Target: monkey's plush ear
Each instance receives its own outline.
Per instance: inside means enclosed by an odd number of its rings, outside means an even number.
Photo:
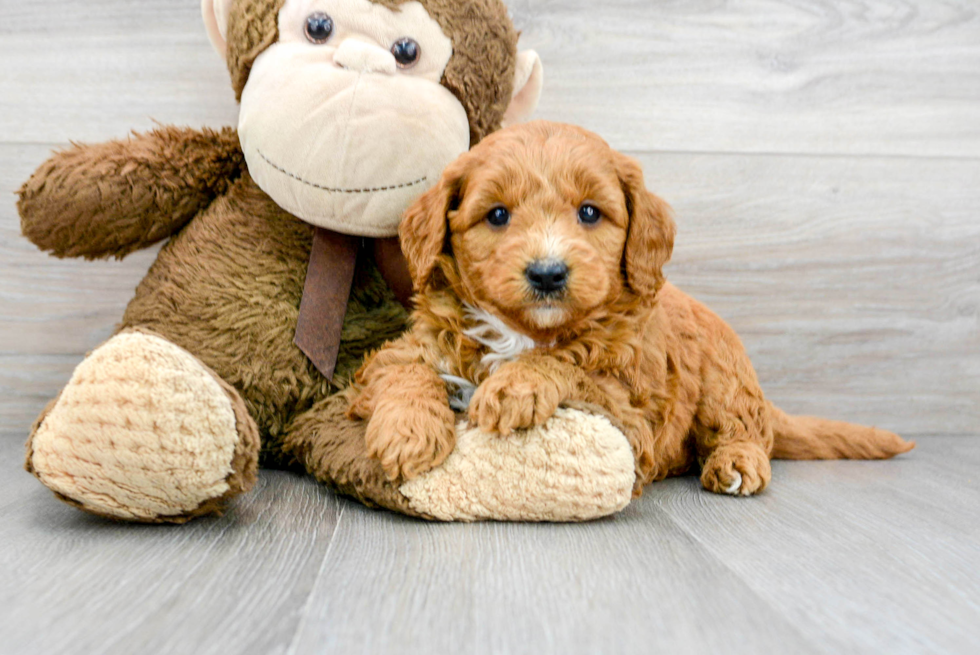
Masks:
[[[227,36],[228,18],[233,0],[202,0],[202,15],[209,38],[214,48],[223,59],[227,57]]]
[[[511,102],[502,120],[502,126],[505,127],[522,122],[528,119],[537,107],[542,92],[544,72],[539,55],[534,50],[526,50],[518,53],[515,72],[514,91]]]
[[[623,259],[623,269],[628,287],[639,295],[654,296],[665,282],[662,269],[671,258],[676,230],[671,208],[666,202],[646,189],[641,165],[634,159],[618,153],[616,167],[625,194],[629,218],[628,234]]]
[[[399,237],[402,251],[405,256],[415,291],[420,293],[430,281],[437,261],[444,249],[447,237],[448,213],[458,205],[463,173],[463,163],[458,159],[446,169],[438,183],[419,198],[407,209],[399,226]]]

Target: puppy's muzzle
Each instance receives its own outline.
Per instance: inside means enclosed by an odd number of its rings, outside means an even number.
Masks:
[[[525,276],[533,290],[539,293],[547,295],[560,293],[567,287],[569,269],[566,262],[550,259],[534,261],[525,269]]]

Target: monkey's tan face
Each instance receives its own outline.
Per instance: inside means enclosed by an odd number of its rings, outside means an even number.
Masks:
[[[418,1],[401,4],[396,12],[366,0],[286,0],[278,18],[280,38],[256,59],[242,95],[239,134],[251,176],[280,206],[313,225],[355,235],[381,237],[395,235],[401,215],[410,203],[438,180],[442,169],[470,147],[469,121],[461,102],[439,82],[452,55],[452,43]]]

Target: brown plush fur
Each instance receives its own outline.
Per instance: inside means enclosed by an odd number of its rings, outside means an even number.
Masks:
[[[58,153],[42,165],[21,189],[19,206],[23,234],[39,247],[60,257],[119,258],[171,236],[228,189],[244,168],[244,159],[235,129],[227,128],[219,131],[164,127],[149,134],[95,145],[76,146]]]
[[[366,352],[399,335],[406,325],[406,312],[377,270],[372,252],[392,253],[391,243],[367,244],[360,255],[343,328],[341,349],[332,386],[293,343],[314,228],[279,208],[249,177],[235,132],[165,128],[106,144],[77,146],[53,156],[21,187],[19,203],[23,233],[39,247],[61,257],[116,258],[170,237],[128,306],[119,329],[138,329],[156,333],[194,355],[240,396],[261,437],[264,466],[301,466],[320,480],[362,500],[411,514],[405,499],[385,478],[378,463],[366,455],[362,425],[342,418],[346,401],[334,395],[352,374]],[[474,139],[497,127],[511,94],[516,37],[499,0],[423,0],[455,43],[445,83],[465,103]],[[233,6],[228,35],[229,68],[239,95],[255,57],[278,38],[275,19],[281,0],[240,0]]]
[[[664,281],[662,268],[671,255],[675,228],[668,205],[645,189],[639,163],[610,149],[604,141],[580,128],[541,122],[508,129],[491,136],[448,168],[440,182],[410,209],[402,226],[403,246],[419,293],[411,331],[371,356],[359,372],[349,415],[368,419],[367,444],[392,479],[410,478],[440,463],[453,446],[455,434],[442,374],[465,378],[479,385],[470,405],[469,417],[484,430],[506,432],[544,423],[562,403],[573,401],[599,404],[623,424],[636,456],[637,493],[647,482],[686,472],[700,461],[702,484],[711,491],[748,495],[763,490],[771,477],[769,457],[890,457],[913,447],[890,432],[813,418],[790,418],[766,401],[745,351],[733,330],[707,308]],[[467,305],[485,310],[539,345],[494,370],[483,359],[487,348],[468,336]],[[546,258],[561,259],[569,268],[567,287],[556,297],[536,295],[524,275],[530,262]],[[491,208],[508,207],[512,219],[505,227],[490,225],[486,218]],[[594,226],[579,222],[578,211],[585,203],[600,209],[601,218]]]
[[[518,36],[508,16],[506,7],[498,0],[419,0],[453,43],[453,55],[440,82],[460,100],[470,118],[471,144],[475,144],[488,134],[498,129],[512,96]],[[277,17],[285,0],[237,0],[229,16],[228,37],[228,65],[236,95],[240,99],[252,65],[257,56],[278,40]],[[371,0],[392,10],[411,0]]]

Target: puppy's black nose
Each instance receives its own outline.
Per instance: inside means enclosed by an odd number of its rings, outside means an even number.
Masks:
[[[543,293],[555,293],[564,289],[567,283],[569,268],[564,262],[553,260],[540,260],[531,263],[525,271],[525,275],[532,288]]]

